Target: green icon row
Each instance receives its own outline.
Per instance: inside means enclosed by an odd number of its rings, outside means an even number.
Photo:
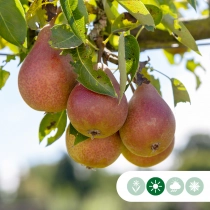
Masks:
[[[130,194],[134,195],[138,195],[142,194],[145,190],[145,187],[151,195],[157,196],[161,194],[162,194],[165,189],[165,187],[169,194],[176,196],[176,195],[180,195],[184,190],[184,183],[180,178],[176,177],[171,178],[167,181],[166,186],[162,179],[158,177],[154,177],[148,180],[146,185],[146,187],[144,182],[141,178],[137,177],[133,177],[135,178],[130,179],[127,184],[127,188]],[[192,177],[186,182],[185,187],[186,191],[191,195],[195,195],[194,196],[198,195],[203,191],[204,185],[201,179],[200,179],[196,177]]]

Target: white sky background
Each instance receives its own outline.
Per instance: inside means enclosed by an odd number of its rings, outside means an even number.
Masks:
[[[59,140],[48,147],[45,147],[45,143],[39,144],[38,135],[39,124],[45,113],[36,111],[27,106],[19,94],[17,82],[19,69],[17,61],[12,61],[6,65],[5,70],[9,70],[11,74],[5,86],[0,92],[0,179],[0,189],[15,190],[18,183],[17,174],[26,172],[31,165],[42,163],[50,163],[59,160],[66,151],[64,135]],[[179,103],[175,109],[173,105],[172,91],[170,81],[158,73],[154,74],[160,78],[162,91],[164,100],[168,103],[175,115],[177,127],[175,137],[176,141],[175,145],[175,149],[183,148],[191,134],[200,133],[210,134],[210,66],[210,45],[199,47],[202,57],[193,52],[188,54],[187,58],[195,58],[196,61],[201,63],[207,70],[205,73],[202,69],[197,68],[196,72],[198,73],[201,79],[202,83],[201,87],[195,92],[196,85],[194,75],[185,69],[185,62],[182,62],[180,65],[172,66],[168,63],[161,50],[146,51],[142,53],[140,60],[143,61],[149,56],[151,60],[151,65],[156,69],[171,77],[179,79],[185,86],[190,94],[191,104],[187,103]],[[121,156],[114,164],[107,168],[110,172],[118,172],[122,173],[129,170],[136,169],[133,165],[129,163]],[[156,170],[166,169],[170,164],[171,159],[170,158],[155,167]],[[0,65],[6,57],[0,56]],[[131,96],[131,92],[128,91],[127,96],[128,100]],[[208,39],[204,42],[210,42]]]

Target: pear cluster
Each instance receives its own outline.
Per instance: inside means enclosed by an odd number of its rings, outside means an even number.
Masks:
[[[159,163],[168,157],[174,148],[175,120],[173,113],[169,107],[151,84],[141,84],[135,91],[128,104],[125,94],[119,101],[120,90],[120,86],[110,70],[105,64],[102,69],[110,79],[116,92],[119,97],[114,98],[106,95],[99,94],[88,89],[76,81],[77,75],[74,73],[73,68],[70,64],[71,58],[69,55],[63,56],[59,55],[61,51],[51,48],[49,44],[51,25],[47,25],[41,31],[32,49],[26,58],[19,72],[18,83],[20,93],[25,102],[32,108],[36,110],[48,112],[58,112],[67,109],[67,113],[71,123],[78,132],[88,137],[88,139],[75,145],[75,136],[71,134],[69,125],[66,132],[66,145],[68,153],[74,161],[86,166],[88,168],[104,168],[115,162],[121,153],[127,160],[135,165],[142,167],[149,167]]]
[[[77,162],[90,168],[102,168],[111,164],[122,154],[128,161],[137,166],[144,167],[148,167],[156,165],[166,159],[172,151],[174,146],[175,120],[174,116],[170,108],[151,84],[143,84],[137,88],[128,104],[125,95],[119,104],[119,100],[111,97],[98,94],[84,88],[81,84],[77,84],[70,94],[67,105],[68,116],[73,126],[82,133],[90,138],[74,146],[75,137],[71,135],[68,128],[66,135],[66,144],[69,155]],[[114,78],[110,77],[114,85],[116,90],[119,90],[119,85]],[[106,67],[105,71],[110,72]]]

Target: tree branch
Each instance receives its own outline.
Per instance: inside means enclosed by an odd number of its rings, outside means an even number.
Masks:
[[[156,29],[155,30],[154,32],[150,32],[146,30],[142,31],[143,32],[139,35],[138,40],[140,46],[143,50],[147,49],[166,48],[171,47],[172,44],[180,44],[174,37],[170,35],[168,31],[164,31]],[[191,20],[187,20],[183,21],[184,24],[188,29],[196,41],[210,38],[210,18],[203,18],[201,19]],[[137,28],[131,31],[132,35],[136,36],[139,30],[139,28]]]

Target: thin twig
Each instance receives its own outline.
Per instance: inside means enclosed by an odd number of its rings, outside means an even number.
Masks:
[[[154,71],[155,71],[164,76],[170,80],[171,80],[171,78],[163,73],[155,69],[151,69]]]
[[[106,59],[107,60],[112,63],[118,65],[118,56],[114,54],[109,50],[105,47],[104,50],[103,55]]]
[[[101,37],[99,36],[96,40],[96,44],[99,49],[98,52],[98,63],[100,63],[102,58],[105,46],[103,42],[103,37]]]

